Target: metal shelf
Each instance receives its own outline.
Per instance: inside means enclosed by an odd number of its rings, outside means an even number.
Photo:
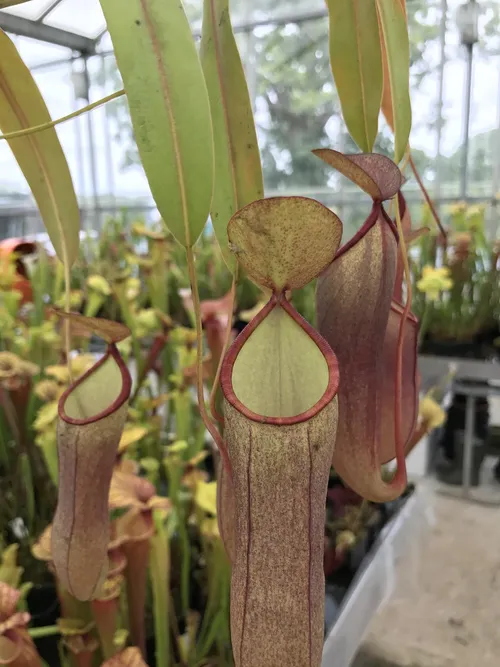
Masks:
[[[454,380],[457,381],[465,379],[469,380],[492,381],[500,381],[500,360],[480,360],[460,358],[429,355],[419,355],[418,360],[418,364],[419,370],[422,376],[423,385],[429,387],[439,383],[447,374],[452,367],[455,371]]]
[[[367,557],[367,562],[358,573],[342,604],[339,615],[325,641],[323,653],[322,667],[349,667],[365,635],[372,618],[379,609],[392,595],[398,574],[397,569],[398,563],[408,555],[409,548],[419,544],[428,528],[435,521],[432,512],[421,491],[417,489],[398,512],[383,529],[376,543]]]

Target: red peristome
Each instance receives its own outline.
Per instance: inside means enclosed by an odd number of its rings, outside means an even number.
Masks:
[[[348,244],[339,250],[335,259],[318,281],[317,296],[318,328],[335,352],[338,359],[341,378],[338,394],[340,417],[332,463],[336,471],[351,488],[369,500],[382,501],[399,496],[406,486],[406,470],[402,447],[398,454],[398,473],[389,485],[382,480],[380,451],[382,432],[383,407],[387,390],[384,380],[383,351],[396,271],[398,247],[396,230],[380,204],[375,201],[371,213],[362,228]],[[390,424],[394,425],[394,410]]]
[[[297,424],[308,420],[324,408],[336,395],[339,383],[339,373],[337,359],[328,343],[293,307],[285,297],[284,293],[278,294],[273,293],[268,302],[242,331],[228,351],[224,359],[221,372],[221,385],[225,398],[242,414],[254,421],[282,426]],[[308,335],[316,344],[321,351],[328,365],[329,381],[327,389],[319,401],[307,411],[292,417],[271,417],[260,415],[248,409],[237,397],[234,391],[232,381],[232,373],[237,357],[243,346],[258,326],[277,305],[281,307]]]
[[[380,203],[374,203],[370,214],[361,228],[354,234],[352,238],[341,247],[335,256],[334,261],[338,260],[343,255],[357,244],[361,239],[365,237],[372,227],[378,222],[381,215],[395,236],[396,240],[399,240],[397,229],[392,220],[387,216]],[[327,275],[330,270],[332,265],[330,265],[323,273],[322,275]]]
[[[98,421],[108,416],[120,408],[128,399],[130,395],[132,384],[130,373],[115,344],[109,344],[106,353],[102,358],[65,390],[60,399],[58,405],[58,414],[60,418],[68,424],[79,426],[87,425]],[[65,409],[66,398],[80,385],[86,381],[89,376],[94,374],[108,359],[111,355],[121,371],[122,385],[120,393],[114,401],[101,412],[84,419],[75,419],[66,414]]]

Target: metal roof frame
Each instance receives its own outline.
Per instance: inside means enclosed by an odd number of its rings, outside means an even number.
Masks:
[[[0,11],[0,28],[6,31],[17,35],[24,36],[68,48],[84,56],[90,56],[97,53],[97,46],[108,30],[101,31],[94,39],[80,35],[76,33],[51,26],[42,21],[64,0],[54,0],[37,19],[31,19]],[[267,25],[283,25],[289,23],[300,23],[317,20],[326,16],[328,11],[326,9],[299,14],[279,16],[266,19],[251,20],[234,26],[234,32],[248,32],[257,27]]]
[[[0,28],[10,33],[35,39],[52,44],[68,48],[84,55],[93,55],[96,51],[97,39],[92,39],[73,32],[58,28],[44,23],[44,19],[48,16],[60,5],[63,0],[53,0],[47,8],[35,19],[31,19],[16,15],[8,12],[0,11]]]
[[[0,28],[10,33],[35,39],[68,48],[79,52],[83,55],[93,55],[96,51],[96,42],[90,38],[68,31],[48,25],[38,20],[36,21],[0,11]]]

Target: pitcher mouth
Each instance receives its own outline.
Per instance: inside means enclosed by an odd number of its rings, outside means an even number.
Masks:
[[[59,400],[58,411],[59,418],[66,422],[66,423],[79,426],[94,423],[110,415],[122,406],[128,399],[130,395],[132,383],[130,374],[115,344],[110,344],[104,356],[100,359],[84,374],[68,387]],[[101,369],[110,359],[114,360],[119,370],[121,377],[121,387],[112,401],[104,410],[97,412],[86,418],[77,418],[69,416],[65,409],[65,404],[69,396],[76,390],[92,375]]]
[[[225,398],[234,408],[249,419],[260,423],[280,426],[297,424],[307,421],[313,417],[332,401],[337,394],[339,382],[339,371],[336,357],[326,340],[290,305],[283,292],[278,294],[273,293],[269,301],[266,305],[245,328],[230,348],[223,362],[221,373],[221,387]],[[284,310],[316,345],[323,357],[327,368],[328,377],[326,388],[319,399],[311,407],[292,416],[267,416],[254,411],[245,405],[238,397],[233,384],[233,373],[236,361],[244,345],[257,328],[277,306]]]

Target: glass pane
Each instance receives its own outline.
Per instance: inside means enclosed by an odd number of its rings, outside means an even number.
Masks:
[[[37,69],[37,66],[49,64],[55,61],[69,60],[72,55],[71,50],[60,46],[25,37],[14,37],[14,41],[23,60],[28,67]]]
[[[20,16],[34,20],[38,19],[53,2],[53,0],[29,0],[31,1],[1,10],[18,16]]]
[[[291,16],[296,17],[313,14],[326,14],[326,10],[324,0],[282,0],[278,3],[273,0],[232,0],[231,5],[231,15],[234,26],[250,21],[263,20],[270,20],[278,18]],[[202,0],[185,0],[184,5],[190,21],[194,22],[201,19],[202,15]]]
[[[47,17],[44,22],[49,25],[93,38],[97,36],[105,26],[105,20],[98,0],[88,0],[84,3],[79,0],[63,0]]]

